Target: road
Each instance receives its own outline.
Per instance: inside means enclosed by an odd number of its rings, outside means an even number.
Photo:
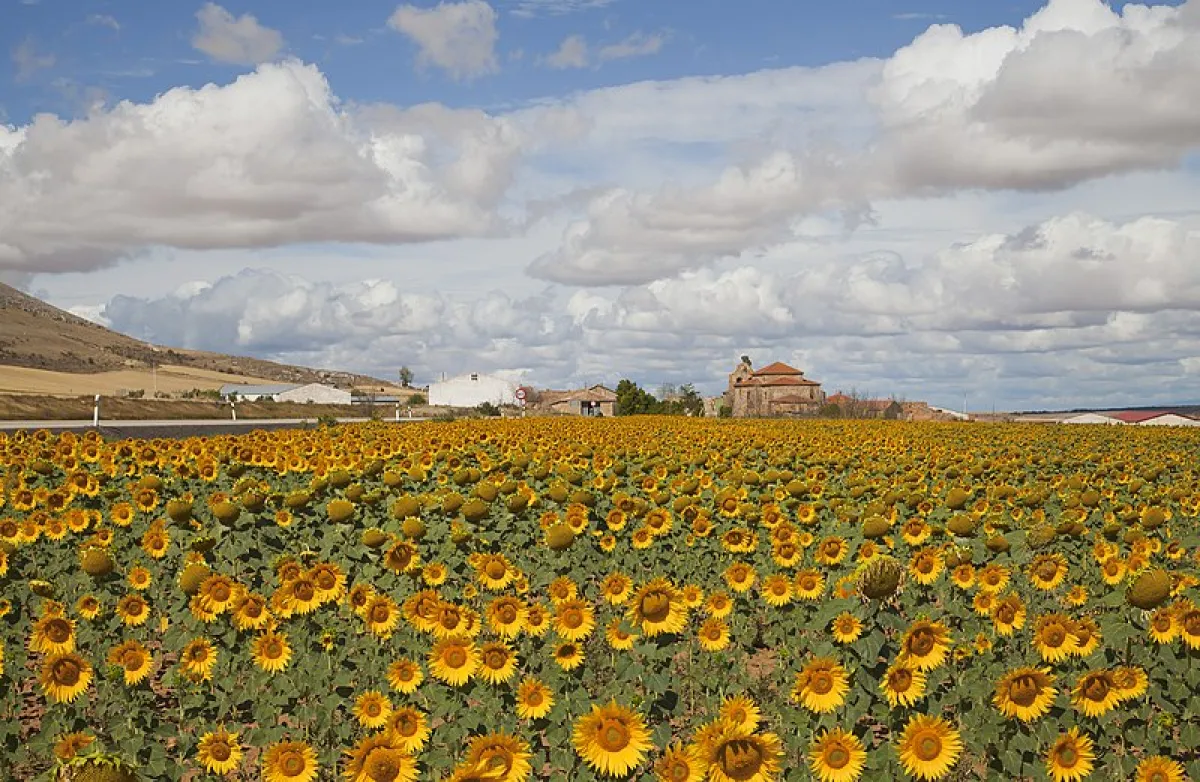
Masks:
[[[100,420],[99,430],[104,436],[117,438],[128,437],[183,437],[195,435],[238,433],[258,429],[304,428],[316,425],[316,418],[295,419],[244,419],[236,421],[229,419],[136,420]],[[91,420],[75,421],[0,421],[0,432],[22,430],[38,430],[82,432],[95,429]],[[366,422],[373,419],[364,418],[338,418],[338,423],[353,423]],[[399,423],[421,422],[430,419],[401,417]],[[393,418],[382,418],[383,422],[398,422]]]

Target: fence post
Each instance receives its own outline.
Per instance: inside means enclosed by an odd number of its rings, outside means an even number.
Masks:
[[[230,402],[232,421],[237,421],[237,416],[236,411],[235,400],[231,397]]]
[[[98,428],[99,422],[100,394],[96,394],[94,398],[93,419],[93,427]]]

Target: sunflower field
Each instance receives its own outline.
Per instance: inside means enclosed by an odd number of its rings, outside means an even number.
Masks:
[[[898,780],[1200,781],[1200,435],[1160,428],[716,420],[638,417],[350,425],[208,438],[107,442],[92,434],[0,433],[0,779],[82,781],[217,779],[397,781],[645,780],[728,782]]]

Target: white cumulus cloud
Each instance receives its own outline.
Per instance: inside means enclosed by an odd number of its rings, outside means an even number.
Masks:
[[[236,17],[219,5],[208,1],[196,14],[200,27],[192,38],[193,47],[219,62],[241,65],[254,65],[272,60],[279,54],[285,44],[282,34],[277,30],[261,25],[255,17],[249,13]]]
[[[418,64],[423,67],[431,65],[444,69],[453,79],[466,80],[498,71],[495,47],[498,37],[496,26],[497,14],[485,0],[465,0],[461,2],[440,2],[436,7],[428,9],[406,4],[398,7],[389,18],[388,23],[390,27],[411,39],[418,47]]]

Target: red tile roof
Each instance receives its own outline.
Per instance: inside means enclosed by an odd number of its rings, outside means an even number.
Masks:
[[[764,376],[787,375],[794,375],[798,376],[803,375],[803,372],[788,365],[781,362],[774,362],[754,372],[754,376],[759,377]]]
[[[1170,414],[1170,411],[1122,411],[1108,416],[1122,421],[1126,423],[1133,424],[1139,423]],[[1187,416],[1180,416],[1186,418]]]
[[[747,387],[751,386],[764,387],[795,386],[820,386],[819,382],[795,375],[773,375],[761,376],[755,375],[743,380],[735,381],[735,387]]]

